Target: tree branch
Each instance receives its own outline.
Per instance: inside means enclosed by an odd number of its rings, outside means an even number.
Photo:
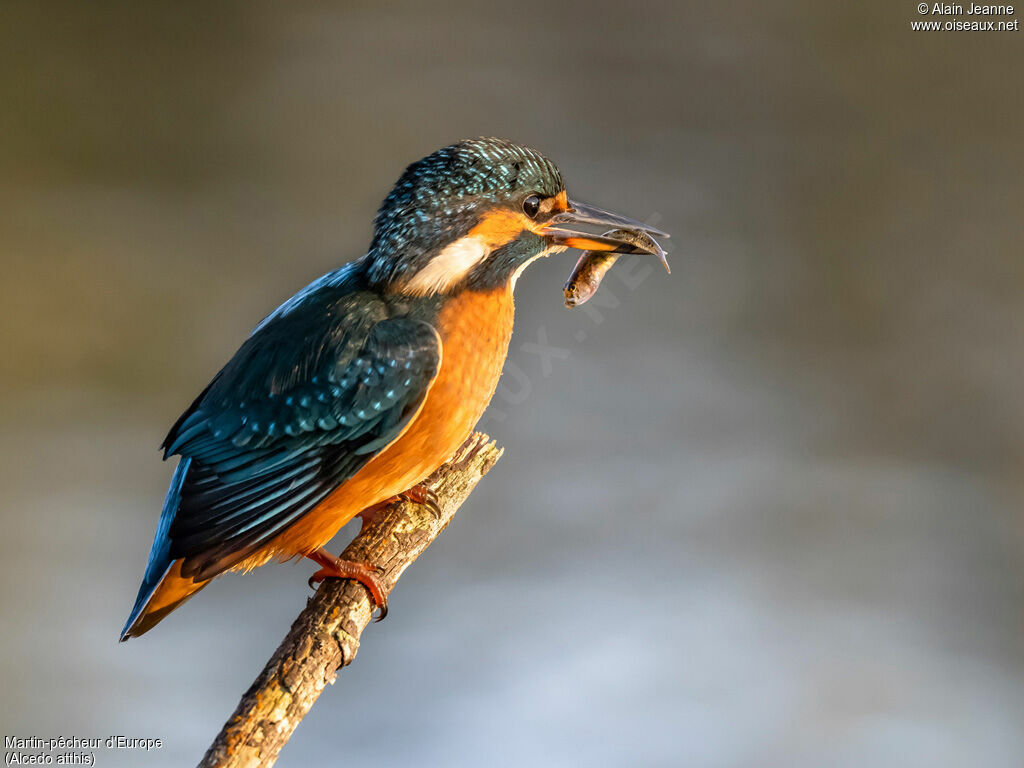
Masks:
[[[327,684],[335,682],[338,670],[352,662],[359,648],[361,635],[372,615],[372,602],[364,586],[350,580],[326,579],[313,596],[263,670],[246,693],[200,763],[198,768],[263,768],[274,764],[279,752]],[[403,572],[439,535],[485,473],[497,462],[503,452],[485,435],[475,432],[449,461],[424,482],[436,493],[440,514],[435,516],[425,505],[399,501],[385,509],[371,524],[365,526],[343,553],[342,558],[378,565],[384,569],[381,579],[388,594]]]

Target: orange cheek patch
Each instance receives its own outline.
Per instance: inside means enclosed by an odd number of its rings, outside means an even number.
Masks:
[[[529,219],[524,214],[502,209],[498,209],[486,213],[480,221],[470,231],[467,235],[479,238],[487,244],[489,250],[493,250],[510,242],[517,237],[524,230],[534,231],[535,223]]]
[[[545,225],[537,222],[521,212],[499,208],[485,213],[481,220],[469,231],[468,235],[480,238],[491,251],[512,241],[524,230],[542,235]],[[541,204],[540,210],[543,217],[568,210],[569,206],[566,193],[563,189],[558,195],[545,199]]]

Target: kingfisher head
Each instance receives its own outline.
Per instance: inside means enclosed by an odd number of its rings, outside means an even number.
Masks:
[[[651,252],[663,258],[664,253],[585,231],[580,227],[637,229],[664,236],[661,232],[639,222],[569,200],[558,168],[549,159],[533,149],[502,139],[480,138],[462,141],[439,150],[408,167],[381,206],[376,217],[374,237],[367,257],[369,281],[389,291],[418,296],[452,293],[467,288],[490,289],[504,285],[513,286],[522,270],[537,258],[569,247],[620,253]]]

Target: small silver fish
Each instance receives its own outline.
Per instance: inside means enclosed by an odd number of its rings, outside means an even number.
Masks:
[[[570,308],[578,306],[589,300],[597,290],[604,276],[622,254],[597,251],[584,251],[564,286],[564,295],[565,305]],[[663,250],[647,231],[624,229],[615,229],[604,233],[604,237],[611,237],[637,247],[638,252],[652,253],[658,255],[667,272],[671,272]]]

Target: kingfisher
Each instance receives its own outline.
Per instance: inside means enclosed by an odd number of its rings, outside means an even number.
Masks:
[[[164,457],[180,456],[167,493],[138,595],[121,635],[121,641],[143,634],[224,571],[247,571],[270,562],[306,557],[321,566],[309,581],[346,577],[364,584],[383,618],[388,604],[374,565],[344,560],[323,549],[344,524],[399,497],[431,505],[436,500],[421,483],[465,442],[495,393],[513,330],[513,290],[522,271],[537,258],[571,248],[612,253],[658,253],[659,249],[589,233],[586,228],[640,230],[660,237],[666,234],[635,220],[569,200],[558,168],[540,152],[507,140],[477,137],[447,146],[408,166],[379,208],[368,253],[312,282],[264,318],[226,364],[172,426],[163,443]]]

